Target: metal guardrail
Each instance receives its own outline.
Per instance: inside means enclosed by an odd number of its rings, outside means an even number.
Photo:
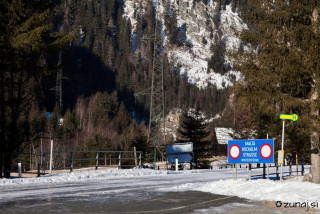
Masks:
[[[296,158],[286,158],[288,164],[283,166],[288,166],[289,164],[289,171],[287,172],[282,172],[282,174],[289,174],[289,176],[291,176],[293,172],[297,172],[297,173],[301,172],[302,177],[304,174],[304,170],[305,158],[298,158],[298,165],[301,165],[301,169],[299,172],[299,169],[294,171],[292,171],[292,162],[293,164],[295,160],[296,162]],[[262,167],[250,168],[253,169],[259,169],[263,168],[263,174],[257,175],[251,175],[251,177],[263,177],[265,180],[266,176],[266,166],[264,163]],[[274,173],[267,173],[270,175],[276,175],[276,179],[280,179],[279,173],[280,174],[279,170],[280,164],[279,166],[276,162],[274,166],[269,166],[269,168],[276,168],[276,172]]]
[[[52,162],[55,167],[52,167],[52,170],[57,170],[70,169],[70,173],[76,168],[95,167],[95,170],[98,170],[99,165],[99,161],[101,162],[103,159],[105,162],[104,166],[112,166],[111,162],[112,160],[116,160],[117,164],[116,166],[120,169],[123,167],[133,166],[137,166],[141,168],[142,151],[53,151],[53,157]],[[45,157],[50,156],[50,152],[41,152],[42,160],[42,173],[45,174],[47,164],[50,160]],[[75,154],[95,154],[95,157],[75,158]],[[90,162],[94,161],[95,165],[87,165],[77,164],[80,166],[74,166],[77,161],[83,161]],[[139,163],[131,164],[122,164],[122,160],[139,160]],[[121,155],[125,153],[130,154],[130,153],[135,154],[140,157],[128,158]],[[105,154],[105,158],[98,157],[101,153]],[[63,162],[63,166],[58,164],[54,164],[59,162]],[[106,154],[111,154],[110,157],[106,158]],[[108,165],[106,164],[107,160],[111,163]],[[70,158],[65,158],[68,153]]]

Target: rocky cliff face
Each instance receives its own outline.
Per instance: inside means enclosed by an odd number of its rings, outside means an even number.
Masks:
[[[151,1],[145,0],[61,0],[54,20],[56,31],[62,30],[68,33],[76,32],[75,40],[62,53],[63,73],[68,79],[63,81],[64,99],[72,109],[78,96],[89,96],[98,91],[106,91],[110,93],[116,89],[119,100],[125,102],[127,108],[133,108],[137,117],[146,121],[148,117],[149,102],[147,97],[140,97],[135,104],[133,93],[138,92],[150,87],[152,72],[152,57],[153,45],[152,41],[140,42],[141,38],[149,36],[154,32],[155,14],[161,22],[165,49],[167,53],[164,60],[165,68],[166,107],[169,111],[176,108],[181,109],[191,107],[198,101],[202,110],[210,118],[223,111],[229,95],[227,88],[232,85],[240,76],[239,72],[233,70],[232,63],[225,54],[227,50],[235,50],[239,48],[240,44],[237,33],[247,28],[241,17],[241,2],[246,0],[234,0],[230,1],[222,0],[172,0],[168,1],[164,0]],[[48,82],[48,88],[54,87],[55,77],[53,76]],[[236,7],[232,6],[232,2],[238,2]]]
[[[233,81],[239,78],[240,73],[232,70],[232,64],[224,53],[227,50],[234,50],[240,48],[240,42],[236,34],[247,28],[247,27],[240,17],[239,12],[233,12],[230,4],[225,6],[224,10],[221,10],[221,5],[216,1],[209,0],[205,3],[202,1],[191,0],[187,1],[172,0],[168,2],[159,0],[154,2],[154,7],[160,20],[165,24],[165,18],[169,9],[176,12],[177,27],[184,31],[186,37],[181,47],[168,50],[169,61],[174,63],[174,65],[180,68],[180,73],[188,76],[189,83],[195,84],[200,88],[206,88],[209,83],[214,84],[219,90],[233,85]],[[135,11],[139,10],[140,12],[145,13],[145,8],[147,4],[147,0],[125,0],[124,9],[124,16],[128,19],[130,18],[133,27],[132,32],[136,31],[137,20],[135,16]],[[225,67],[230,67],[224,71],[226,72],[216,71],[208,65],[209,61],[219,57],[223,57],[223,63]],[[164,45],[169,47],[168,36],[165,35],[168,31],[163,24],[164,40]],[[223,56],[213,56],[220,53]],[[221,48],[221,51],[214,51]]]

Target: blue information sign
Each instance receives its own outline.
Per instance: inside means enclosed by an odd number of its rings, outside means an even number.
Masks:
[[[228,163],[274,163],[274,140],[272,139],[260,139],[258,140],[229,140],[228,143]]]

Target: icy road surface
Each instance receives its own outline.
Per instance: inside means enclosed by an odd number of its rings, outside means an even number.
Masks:
[[[248,172],[246,168],[238,169],[237,180],[232,180],[232,169],[215,169],[211,170],[188,170],[176,172],[170,171],[156,171],[148,169],[87,171],[71,173],[66,173],[56,174],[50,177],[46,176],[38,178],[10,179],[4,179],[0,180],[0,212],[71,212],[69,211],[85,212],[110,205],[129,202],[149,200],[155,197],[163,195],[169,192],[193,191],[204,192],[229,196],[236,196],[253,200],[278,200],[291,202],[292,201],[319,201],[320,189],[320,185],[300,181],[302,177],[282,182],[261,179],[249,181],[247,180]],[[262,174],[262,169],[253,170],[253,174]],[[274,172],[275,168],[271,168],[269,173]]]

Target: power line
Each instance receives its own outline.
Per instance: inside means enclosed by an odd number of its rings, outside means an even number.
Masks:
[[[102,67],[93,71],[87,72],[89,73],[79,74],[73,75],[69,74],[66,76],[70,76],[74,77],[86,75],[91,74],[100,70],[106,67]]]

